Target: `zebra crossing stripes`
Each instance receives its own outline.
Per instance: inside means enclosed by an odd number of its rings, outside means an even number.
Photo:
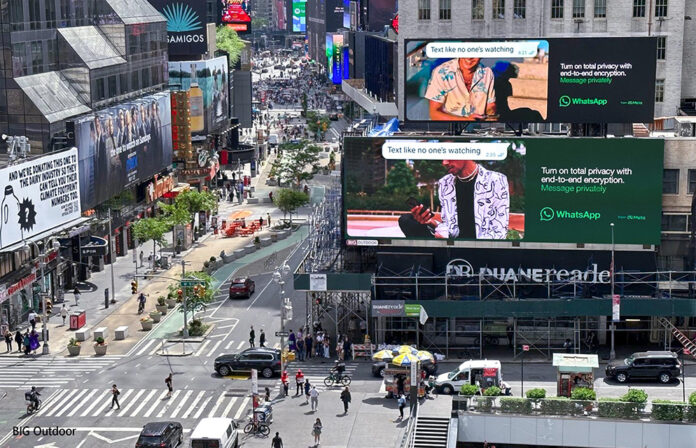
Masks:
[[[43,388],[53,388],[64,387],[68,384],[85,375],[96,372],[111,366],[116,362],[122,359],[122,356],[109,356],[97,358],[68,358],[53,356],[55,357],[27,358],[0,358],[0,388],[14,388],[23,389],[29,386],[35,386]]]
[[[338,385],[331,387],[324,386],[324,380],[329,374],[329,370],[333,367],[333,363],[317,364],[306,364],[302,362],[293,361],[286,366],[289,376],[289,390],[291,394],[295,387],[294,376],[298,369],[302,370],[305,380],[309,381],[311,385],[315,386],[318,391],[325,391],[338,390]],[[358,367],[357,363],[346,362],[346,367],[344,375],[353,376]],[[281,386],[279,381],[274,388],[274,393],[279,393]]]

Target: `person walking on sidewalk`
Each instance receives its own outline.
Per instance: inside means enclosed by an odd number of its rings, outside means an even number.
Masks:
[[[284,394],[285,397],[289,396],[288,395],[289,384],[289,380],[287,370],[284,370],[281,375],[281,382],[283,386]]]
[[[66,306],[67,305],[63,304],[61,310],[60,309],[60,314],[62,318],[63,324],[61,325],[65,326],[66,324],[66,319],[68,315],[68,311]]]
[[[306,359],[308,359],[312,357],[312,351],[313,339],[310,333],[308,332],[305,338],[305,353]]]
[[[259,346],[261,347],[265,347],[266,339],[266,337],[263,329],[260,330],[259,342]]]
[[[12,333],[8,330],[6,330],[5,335],[4,335],[7,348],[7,353],[11,353],[12,351],[12,345],[13,337]]]
[[[272,440],[272,443],[271,448],[284,448],[282,439],[279,435],[279,432],[276,432],[275,436]]]
[[[80,291],[76,286],[73,291],[74,297],[75,297],[75,301],[76,307],[79,303],[80,294]],[[142,261],[141,259],[141,263],[142,265]]]
[[[172,373],[170,373],[165,379],[165,385],[166,383],[168,389],[167,398],[171,398],[173,391],[172,377]]]
[[[311,389],[309,392],[309,396],[311,400],[311,405],[312,411],[318,411],[318,400],[319,392],[314,385]]]
[[[344,414],[348,413],[349,404],[351,401],[351,396],[348,385],[347,385],[341,393],[340,398],[343,403],[344,407]]]
[[[320,418],[317,418],[313,426],[312,434],[314,435],[314,439],[315,447],[319,446],[320,444],[320,438],[323,426],[322,425]]]
[[[309,380],[307,379],[304,385],[305,403],[306,404],[308,404],[309,403],[310,393],[312,385],[311,385]]]
[[[250,347],[255,347],[255,332],[253,326],[253,324],[250,328],[249,339]]]
[[[267,213],[267,225],[269,229],[271,226],[271,218],[270,213]],[[269,194],[269,197],[271,201],[271,204],[273,201],[273,194],[271,191]]]
[[[23,336],[23,340],[24,354],[27,355],[30,353],[31,349],[31,343],[29,334],[29,330],[27,328],[27,330]]]
[[[304,374],[302,372],[299,368],[295,376],[296,382],[296,392],[295,396],[300,396],[303,392],[303,387],[305,380]]]
[[[305,353],[304,340],[302,337],[298,337],[296,343],[298,353],[298,357],[299,361],[304,361],[305,359]]]
[[[406,405],[406,400],[405,395],[401,394],[398,400],[398,406],[400,414],[399,418],[403,420],[404,416],[404,409]]]
[[[36,325],[36,319],[37,315],[34,311],[32,308],[28,316],[28,320],[31,325],[32,332],[33,330],[34,332]]]
[[[20,331],[18,330],[17,330],[14,337],[18,348],[18,350],[16,351],[20,352],[22,351],[23,337]]]
[[[112,387],[111,391],[112,395],[111,408],[112,410],[115,404],[119,410],[120,408],[120,404],[118,400],[118,396],[120,395],[120,391],[118,389],[116,384],[113,384]]]

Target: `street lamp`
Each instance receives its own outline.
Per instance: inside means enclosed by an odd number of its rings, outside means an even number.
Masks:
[[[610,270],[611,278],[611,293],[612,307],[613,307],[615,287],[615,250],[614,227],[614,222],[610,223],[611,233],[611,266]],[[615,347],[615,327],[616,325],[612,315],[611,334],[610,360],[614,360],[616,358]],[[612,313],[613,315],[613,308]]]
[[[283,356],[283,352],[285,345],[285,338],[284,334],[285,322],[285,315],[286,307],[284,295],[285,294],[284,287],[285,283],[284,278],[290,271],[289,265],[285,262],[280,266],[276,267],[275,271],[273,274],[273,281],[279,285],[280,289],[279,295],[280,299],[280,320],[281,354],[281,372],[285,371],[285,362]]]
[[[28,243],[33,244],[41,258],[40,264],[41,274],[41,292],[43,313],[42,316],[42,339],[43,343],[42,354],[46,355],[50,353],[47,338],[47,317],[46,313],[47,305],[47,298],[48,294],[46,288],[45,277],[44,277],[46,261],[48,254],[46,251],[46,244],[44,244],[44,248],[41,252],[35,241],[24,241],[26,247],[28,247]],[[57,240],[53,240],[52,251],[60,249],[60,244]]]

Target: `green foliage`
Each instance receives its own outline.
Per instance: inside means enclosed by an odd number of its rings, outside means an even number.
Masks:
[[[104,345],[105,343],[105,341],[103,337],[98,337],[95,339],[95,343],[98,345]]]
[[[510,413],[528,415],[532,413],[532,401],[528,399],[522,398],[516,398],[504,397],[500,399],[500,408],[503,413]]]
[[[252,24],[252,29],[258,30],[267,27],[269,21],[265,18],[259,17],[253,17],[252,19],[251,26]]]
[[[309,131],[315,134],[315,138],[319,137],[323,133],[327,131],[330,125],[330,118],[326,115],[321,115],[314,111],[308,111],[306,114],[307,127]]]
[[[397,194],[415,196],[417,193],[417,183],[413,172],[407,165],[405,161],[397,161],[387,175],[387,181],[383,191],[389,194]]]
[[[484,390],[484,395],[493,397],[501,395],[501,389],[496,386],[492,386]]]
[[[573,415],[575,406],[576,405],[566,397],[550,397],[540,401],[540,410],[542,414],[547,415]]]
[[[207,330],[210,326],[206,324],[203,324],[201,320],[197,319],[193,319],[189,325],[189,336],[202,336]]]
[[[465,384],[461,386],[460,390],[460,394],[463,395],[468,396],[472,396],[477,394],[479,390],[479,387],[475,385],[469,384]]]
[[[68,343],[67,345],[70,346],[80,346],[80,344],[75,338],[71,338]]]
[[[492,412],[493,402],[494,404],[495,397],[489,396],[484,396],[475,398],[476,411],[488,413]]]
[[[210,192],[206,191],[200,192],[193,189],[189,189],[178,194],[173,204],[169,204],[159,203],[159,207],[164,211],[165,219],[172,225],[185,225],[190,223],[193,218],[193,214],[202,211],[212,211],[216,209],[218,197]]]
[[[273,176],[277,178],[280,183],[292,183],[296,189],[300,187],[301,182],[312,179],[314,169],[318,167],[320,148],[319,146],[312,144],[305,139],[298,143],[287,143],[280,145],[282,156],[277,158],[273,163],[271,169]]]
[[[688,412],[687,405],[684,403],[679,401],[661,400],[652,400],[652,417],[657,420],[666,421],[681,421]]]
[[[527,398],[535,400],[542,399],[546,398],[546,390],[541,388],[536,388],[529,390],[525,393]]]
[[[640,417],[640,413],[645,405],[644,403],[626,402],[621,398],[600,398],[598,405],[598,416],[606,418],[637,419]]]
[[[688,401],[691,406],[695,406],[696,408],[696,392],[692,392],[689,396],[689,397]]]
[[[430,197],[429,206],[432,211],[435,205],[434,200],[435,193],[437,189],[439,179],[444,176],[447,172],[441,161],[433,160],[416,160],[414,163],[414,168],[417,174],[418,181],[426,184],[426,188]]]
[[[202,285],[205,289],[205,293],[202,296],[194,293],[194,287],[183,287],[185,295],[185,306],[180,307],[179,311],[183,312],[185,307],[187,312],[194,314],[199,311],[204,310],[207,304],[213,301],[215,292],[212,287],[214,279],[212,276],[202,271],[195,271],[191,272],[187,272],[184,278],[188,278],[200,280],[202,281]]]
[[[585,387],[577,387],[572,390],[571,395],[571,399],[574,400],[588,401],[592,401],[596,400],[596,392],[592,389]]]
[[[157,298],[157,302],[159,306],[164,306],[166,304],[166,300],[164,296],[160,296]]]
[[[302,109],[304,113],[304,116],[306,116],[307,112],[308,104],[307,97],[307,93],[305,92],[303,92],[301,102]]]
[[[239,60],[241,53],[245,46],[245,42],[240,39],[236,31],[226,26],[219,26],[216,30],[216,47],[228,53],[230,66],[234,66]]]
[[[272,196],[274,203],[285,215],[290,214],[290,221],[292,224],[292,213],[298,208],[309,202],[309,198],[308,195],[302,192],[289,189],[282,189]]]
[[[165,244],[164,235],[166,233],[170,230],[170,226],[168,222],[160,218],[143,218],[133,223],[131,227],[134,237],[141,243],[152,240],[162,245]]]
[[[642,404],[646,403],[648,398],[648,394],[644,390],[640,389],[629,389],[628,392],[621,397],[621,401],[633,403],[638,403]]]

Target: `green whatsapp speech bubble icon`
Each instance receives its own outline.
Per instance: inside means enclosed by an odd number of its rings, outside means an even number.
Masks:
[[[543,221],[549,221],[553,219],[555,215],[554,211],[552,208],[548,207],[544,207],[544,208],[540,210],[540,220]]]
[[[571,104],[571,100],[569,96],[568,95],[564,95],[559,98],[559,106],[562,107],[567,107]]]

